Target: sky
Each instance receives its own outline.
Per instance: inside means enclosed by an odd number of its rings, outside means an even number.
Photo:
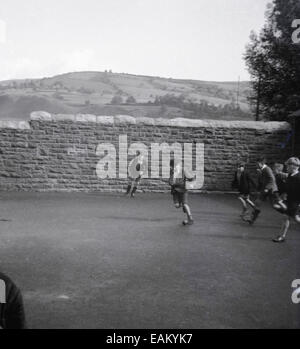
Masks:
[[[243,55],[251,30],[259,31],[264,23],[264,14],[268,0],[55,0],[0,0],[0,80],[27,78],[41,78],[74,71],[100,71],[109,70],[120,73],[215,81],[225,81],[248,80],[249,76],[243,60]]]

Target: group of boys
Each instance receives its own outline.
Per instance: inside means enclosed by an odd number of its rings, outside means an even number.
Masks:
[[[251,224],[253,224],[261,213],[260,205],[262,201],[270,200],[273,208],[284,215],[284,220],[280,234],[272,241],[279,243],[284,242],[292,219],[300,224],[300,174],[299,170],[300,166],[300,160],[295,157],[291,157],[285,164],[286,170],[284,171],[284,165],[280,164],[275,164],[272,170],[266,163],[265,158],[260,158],[257,162],[259,175],[258,186],[245,168],[245,163],[239,163],[232,186],[240,191],[238,199],[242,202],[242,209],[241,218]],[[256,201],[252,200],[251,195],[258,189],[259,194]],[[252,213],[248,217],[248,206],[250,206]]]
[[[273,239],[274,242],[284,242],[292,219],[300,224],[300,160],[295,157],[289,158],[285,164],[286,169],[284,172],[284,165],[276,163],[272,168],[268,166],[264,157],[257,159],[258,184],[246,169],[246,163],[242,162],[239,164],[232,183],[233,188],[238,189],[239,193],[238,198],[242,205],[242,209],[241,218],[245,221],[252,225],[257,219],[261,213],[261,202],[269,200],[273,208],[285,216],[280,235]],[[188,202],[188,187],[187,183],[193,181],[194,177],[184,170],[180,162],[175,162],[173,158],[170,162],[170,176],[169,183],[175,207],[182,208],[186,216],[183,225],[192,225],[194,222]],[[144,156],[139,153],[137,157],[130,163],[130,182],[127,188],[126,195],[131,194],[133,198],[137,189],[146,165]],[[256,200],[253,199],[253,193],[259,191]]]

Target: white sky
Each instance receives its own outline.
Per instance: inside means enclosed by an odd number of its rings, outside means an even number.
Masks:
[[[35,78],[54,75],[72,71],[96,70],[101,71],[108,69],[119,72],[167,77],[222,81],[226,80],[249,79],[242,57],[252,29],[259,31],[263,24],[266,5],[271,0],[50,0],[0,0],[0,80],[19,78]]]

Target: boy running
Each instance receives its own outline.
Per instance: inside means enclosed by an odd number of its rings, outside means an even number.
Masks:
[[[132,199],[134,197],[137,190],[143,174],[145,172],[146,162],[144,155],[142,155],[140,151],[137,151],[137,157],[132,160],[129,164],[129,168],[128,173],[129,171],[129,177],[130,181],[127,187],[127,189],[125,195],[131,194]]]
[[[299,169],[300,165],[300,161],[297,157],[292,157],[286,162],[287,174],[282,173],[282,177],[286,179],[285,185],[287,197],[286,203],[287,207],[286,209],[278,209],[278,211],[286,215],[285,216],[280,235],[273,240],[273,242],[280,243],[284,242],[290,225],[291,218],[300,224],[300,213],[299,209],[300,201],[300,176]]]
[[[262,157],[258,159],[257,163],[260,174],[259,179],[259,190],[260,188],[259,202],[264,201],[268,199],[271,201],[272,205],[278,205],[283,208],[285,207],[282,201],[279,196],[277,182],[276,184],[276,179],[272,170],[266,163],[266,158]],[[254,223],[261,211],[258,209],[253,212],[252,223]]]
[[[242,205],[242,209],[241,218],[249,223],[253,223],[250,219],[246,219],[247,213],[248,215],[248,210],[247,205],[248,205],[254,210],[253,215],[255,211],[259,211],[255,204],[254,203],[250,198],[251,190],[256,188],[256,185],[254,181],[251,177],[249,173],[245,170],[245,163],[241,162],[238,166],[236,173],[235,171],[234,179],[232,183],[232,188],[234,189],[238,189],[239,193],[238,199],[241,201]]]
[[[184,170],[179,162],[175,164],[174,158],[170,162],[170,176],[169,183],[171,187],[171,193],[173,196],[173,200],[176,208],[182,207],[183,211],[187,216],[187,219],[182,222],[183,225],[191,225],[194,223],[190,208],[188,204],[188,191],[186,188],[186,181],[193,181],[194,177],[192,177]]]

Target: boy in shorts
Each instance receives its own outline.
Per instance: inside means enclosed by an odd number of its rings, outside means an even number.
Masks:
[[[285,208],[284,202],[280,199],[276,179],[272,170],[266,163],[266,158],[262,157],[258,159],[257,163],[260,174],[259,179],[259,190],[260,188],[259,202],[263,201],[270,200],[273,207],[277,206],[283,209]],[[253,212],[252,223],[254,223],[261,211],[257,210]]]
[[[248,204],[253,210],[253,214],[255,211],[259,211],[254,202],[250,199],[251,191],[256,188],[256,184],[250,175],[245,169],[246,163],[242,162],[238,164],[237,171],[235,172],[234,179],[232,183],[232,188],[238,190],[239,194],[238,198],[242,204],[242,211],[241,215],[242,220],[247,222],[252,223],[252,219],[246,219],[248,212]]]
[[[300,160],[295,157],[291,157],[286,163],[287,173],[282,173],[282,175],[285,179],[286,191],[287,196],[286,205],[286,209],[278,208],[277,209],[279,212],[284,214],[285,216],[280,235],[273,240],[273,242],[280,243],[284,242],[290,225],[290,220],[293,219],[296,223],[300,224],[300,212],[299,208],[300,204],[300,175],[299,171],[300,165]]]
[[[183,225],[191,225],[194,223],[190,208],[188,204],[188,191],[186,188],[186,181],[194,181],[194,176],[189,175],[185,170],[183,170],[181,165],[179,162],[175,164],[174,158],[170,162],[170,176],[169,183],[171,187],[171,194],[172,194],[175,207],[178,208],[182,207],[183,211],[187,216],[187,219],[182,222]]]
[[[137,151],[137,157],[131,160],[129,164],[129,168],[128,173],[129,171],[129,177],[130,181],[129,181],[125,195],[126,196],[130,194],[131,194],[132,199],[134,197],[140,183],[141,179],[143,175],[146,170],[146,161],[144,155],[142,155],[140,151]]]

